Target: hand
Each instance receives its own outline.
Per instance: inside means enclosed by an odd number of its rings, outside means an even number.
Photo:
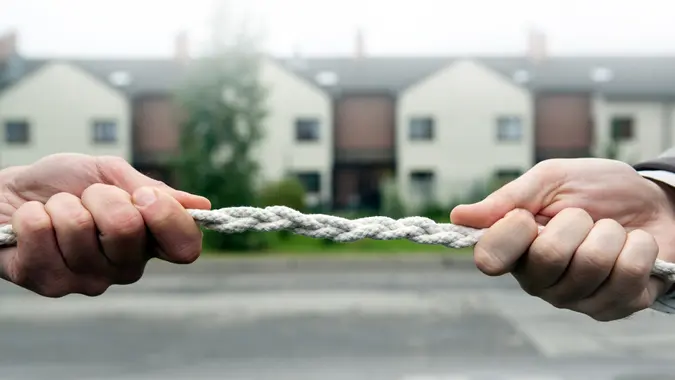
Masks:
[[[452,223],[478,228],[489,228],[474,248],[476,266],[487,275],[496,276],[511,273],[528,294],[539,297],[556,307],[583,313],[599,321],[622,319],[650,306],[666,289],[663,281],[650,276],[650,272],[657,258],[675,262],[675,216],[671,191],[668,187],[642,177],[630,166],[622,162],[604,159],[559,159],[544,161],[476,204],[458,206],[451,213]],[[538,235],[538,224],[546,227]]]
[[[60,297],[73,293],[95,296],[102,294],[113,284],[131,284],[137,282],[143,275],[147,261],[154,257],[174,263],[190,263],[197,259],[201,251],[202,233],[185,208],[209,209],[211,205],[205,198],[175,190],[164,184],[143,175],[122,159],[114,157],[98,157],[76,154],[55,154],[42,159],[32,165],[7,169],[0,174],[0,224],[11,223],[17,235],[17,247],[0,248],[0,277],[43,296]]]

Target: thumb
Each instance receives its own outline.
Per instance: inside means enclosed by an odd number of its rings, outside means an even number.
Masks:
[[[555,172],[542,170],[538,167],[534,167],[521,176],[498,189],[481,201],[476,203],[459,205],[452,210],[450,217],[453,224],[476,228],[488,228],[501,219],[509,212],[515,209],[524,209],[535,215],[550,202],[550,196],[561,180],[555,177]]]
[[[98,157],[98,167],[103,180],[112,185],[119,187],[128,193],[131,194],[142,187],[153,187],[168,194],[177,200],[184,208],[195,209],[210,209],[211,205],[210,201],[204,197],[175,189],[162,182],[149,177],[143,174],[137,170],[125,160],[117,157],[109,157]]]

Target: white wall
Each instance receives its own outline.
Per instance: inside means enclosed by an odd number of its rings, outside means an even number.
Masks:
[[[596,143],[594,147],[596,154],[603,154],[602,148],[609,142],[611,135],[611,122],[613,117],[628,116],[634,118],[633,139],[622,141],[619,145],[619,159],[631,163],[652,159],[661,154],[665,145],[671,145],[672,141],[667,143],[662,140],[668,137],[664,130],[668,121],[667,112],[673,112],[663,102],[653,101],[609,101],[600,95],[595,95],[593,104],[595,121],[595,139]]]
[[[23,79],[0,94],[0,163],[1,167],[29,164],[49,154],[64,152],[73,152],[96,155],[116,155],[131,160],[130,131],[130,109],[126,98],[120,93],[80,69],[65,63],[56,62],[48,64]],[[118,141],[111,144],[97,144],[93,142],[91,122],[95,117],[116,120]],[[5,137],[5,122],[14,119],[24,119],[30,122],[30,137],[28,143],[24,145],[8,144]]]
[[[321,194],[310,194],[310,200],[330,201],[332,181],[332,146],[333,142],[332,127],[332,101],[325,92],[283,68],[273,61],[264,59],[261,69],[261,80],[268,89],[267,109],[268,115],[264,123],[264,138],[257,153],[264,181],[281,179],[286,172],[319,172],[321,177]],[[295,137],[295,120],[299,117],[316,117],[320,123],[319,140],[314,142],[296,142]]]
[[[397,155],[398,161],[397,176],[403,199],[415,199],[410,187],[409,172],[418,169],[430,169],[435,171],[437,200],[446,204],[453,197],[466,194],[472,181],[485,179],[499,169],[518,169],[525,172],[532,164],[533,128],[533,103],[530,93],[492,70],[472,61],[458,61],[432,76],[413,86],[400,95],[397,113]],[[432,141],[410,141],[408,137],[409,118],[415,115],[429,115],[435,117],[435,135]],[[517,142],[501,142],[497,140],[497,126],[496,118],[504,115],[515,115],[522,119],[523,138]]]

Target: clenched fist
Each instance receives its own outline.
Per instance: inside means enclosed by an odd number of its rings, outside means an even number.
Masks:
[[[478,228],[489,228],[474,248],[476,266],[487,275],[495,276],[511,273],[528,294],[539,297],[556,307],[583,313],[599,321],[622,319],[636,312],[650,307],[667,288],[664,282],[649,275],[657,258],[670,262],[675,262],[675,216],[672,189],[642,177],[629,165],[619,161],[604,159],[584,158],[580,159],[558,159],[541,162],[523,175],[476,204],[457,206],[451,213],[452,223]],[[539,234],[538,226],[545,226]]]
[[[174,263],[190,263],[197,259],[201,251],[202,233],[186,209],[208,209],[212,206],[207,199],[175,190],[138,172],[124,160],[114,157],[96,157],[78,154],[55,154],[47,157],[29,166],[10,168],[0,173],[0,224],[11,223],[17,235],[17,246],[0,249],[0,277],[45,297],[60,297],[74,293],[95,296],[102,294],[113,284],[132,284],[142,277],[147,262],[154,257]]]

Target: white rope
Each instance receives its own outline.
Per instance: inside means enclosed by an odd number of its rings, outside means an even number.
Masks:
[[[302,236],[331,240],[344,243],[365,239],[384,240],[393,240],[406,239],[420,244],[441,245],[450,248],[464,248],[474,246],[486,230],[461,226],[448,223],[438,223],[426,217],[405,217],[397,220],[381,216],[361,218],[352,220],[329,215],[317,214],[304,214],[284,206],[273,206],[267,208],[243,207],[233,207],[214,210],[188,210],[196,222],[204,228],[227,234],[240,233],[247,231],[270,232],[286,230]],[[675,282],[675,265],[657,259],[651,274]],[[10,246],[16,244],[16,236],[10,224],[0,227],[0,246]]]

